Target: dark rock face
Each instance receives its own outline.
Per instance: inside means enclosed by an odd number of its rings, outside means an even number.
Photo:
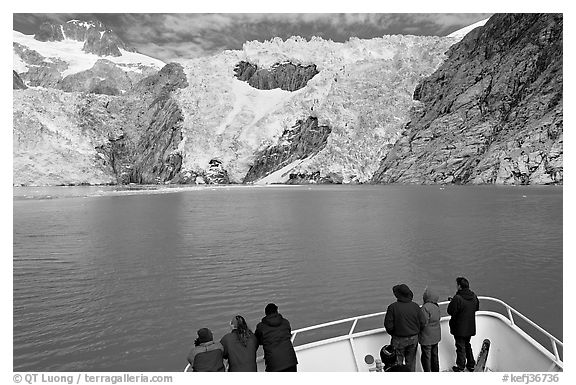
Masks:
[[[278,88],[289,91],[295,91],[306,86],[307,82],[319,73],[315,65],[304,66],[288,63],[276,64],[270,69],[259,69],[257,66],[244,61],[241,61],[234,69],[236,77],[240,80],[248,82],[252,87],[263,90],[268,90]]]
[[[183,118],[181,109],[172,97],[171,92],[178,88],[185,88],[188,84],[182,66],[178,64],[172,63],[167,65],[157,74],[147,77],[137,84],[132,91],[125,96],[111,99],[105,108],[105,113],[113,115],[115,130],[111,131],[108,142],[98,147],[98,151],[106,160],[108,165],[120,184],[132,183],[147,184],[154,184],[172,182],[187,182],[179,174],[182,163],[182,158],[177,149],[182,137],[181,130]]]
[[[21,77],[25,80],[28,85],[33,87],[38,86],[46,87],[51,88],[56,88],[61,79],[61,75],[56,66],[53,65],[53,63],[43,63],[36,67],[32,67],[25,73],[21,74]]]
[[[217,159],[212,159],[209,163],[209,167],[205,174],[202,178],[209,184],[229,184],[230,180],[227,171],[225,170],[221,161]]]
[[[147,96],[159,94],[165,94],[174,91],[179,88],[184,88],[189,85],[182,66],[176,63],[169,63],[162,68],[159,72],[143,79],[134,85],[134,93],[141,93]]]
[[[314,117],[309,117],[305,120],[298,120],[295,126],[290,130],[285,130],[279,140],[279,144],[268,148],[256,155],[256,160],[249,170],[242,183],[254,182],[288,165],[293,162],[316,154],[323,149],[331,132],[330,126],[318,125],[318,119]]]
[[[562,91],[563,23],[562,14],[496,14],[484,26],[474,30],[448,52],[449,57],[436,72],[416,87],[413,98],[422,102],[421,108],[415,109],[404,135],[382,161],[379,169],[372,178],[372,182],[378,183],[537,184],[558,184],[563,182],[563,99]]]
[[[123,46],[118,37],[110,31],[99,31],[91,27],[86,33],[85,43],[83,49],[86,52],[92,53],[101,56],[113,56],[117,57],[122,55],[119,48]]]
[[[45,22],[40,25],[38,32],[37,32],[34,37],[36,40],[45,42],[48,41],[62,41],[64,38],[62,26],[59,24],[54,24],[47,22]]]
[[[312,173],[294,173],[289,175],[289,178],[286,184],[294,185],[311,184],[342,184],[343,180],[341,176],[336,174],[330,173],[325,176],[321,176],[320,171]]]
[[[100,94],[117,95],[121,94],[121,90],[128,91],[132,86],[132,82],[128,75],[114,63],[108,60],[103,59],[99,59],[91,69],[67,76],[58,83],[57,87],[67,92],[71,92],[75,91],[80,92],[85,91]]]
[[[45,58],[36,51],[28,48],[18,43],[14,42],[13,45],[14,52],[20,56],[24,62],[34,65],[39,65],[44,62]]]
[[[28,88],[24,83],[18,74],[13,70],[13,89],[26,89]]]
[[[121,56],[120,49],[131,51],[134,50],[127,47],[121,39],[111,30],[107,26],[100,22],[95,20],[87,21],[72,20],[62,24],[54,24],[46,22],[39,27],[39,31],[35,34],[34,39],[41,41],[61,41],[65,39],[69,39],[84,42],[83,51],[95,54],[101,56]]]

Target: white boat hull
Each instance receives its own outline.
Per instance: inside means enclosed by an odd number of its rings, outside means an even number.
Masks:
[[[477,312],[477,335],[471,338],[472,349],[475,355],[479,353],[484,339],[489,339],[491,344],[486,367],[491,371],[534,372],[561,371],[562,369],[555,361],[555,357],[534,340],[516,327],[515,329],[505,317],[497,313],[489,312]],[[353,335],[350,339],[327,341],[321,344],[313,343],[295,347],[299,363],[298,371],[309,372],[342,372],[367,371],[375,365],[369,365],[364,362],[364,357],[369,354],[375,358],[379,358],[379,352],[382,347],[390,342],[390,337],[383,328]],[[440,371],[450,371],[456,360],[454,337],[450,334],[448,324],[449,316],[441,319],[442,339],[439,345],[439,351]],[[423,371],[419,360],[421,351],[418,347],[417,358],[417,371]],[[265,370],[262,361],[260,370]]]

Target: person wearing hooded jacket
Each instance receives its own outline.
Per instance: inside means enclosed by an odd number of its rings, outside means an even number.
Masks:
[[[187,359],[191,365],[194,372],[212,372],[225,371],[223,360],[223,346],[219,343],[213,341],[213,333],[207,328],[198,329],[198,337],[194,342],[194,346],[190,352]]]
[[[265,316],[257,326],[255,332],[259,345],[263,345],[265,363],[267,372],[296,371],[298,362],[291,340],[291,329],[289,321],[283,317],[278,312],[278,307],[273,303],[269,303],[265,308]]]
[[[449,324],[451,334],[454,336],[456,349],[456,366],[453,366],[453,370],[458,372],[466,370],[473,371],[476,364],[470,342],[472,336],[476,335],[475,312],[479,310],[479,301],[474,292],[469,289],[469,281],[464,277],[459,277],[456,279],[457,287],[457,292],[451,300],[447,308],[447,312],[451,317]]]
[[[425,318],[418,305],[412,301],[414,295],[407,285],[403,284],[393,286],[393,293],[397,301],[389,305],[387,309],[384,321],[384,325],[386,330],[391,337],[391,344],[395,349],[398,365],[405,364],[411,372],[415,372],[416,362],[416,354],[418,342],[418,337],[426,322]]]
[[[439,296],[429,288],[426,288],[423,295],[423,303],[421,310],[426,320],[425,326],[421,331],[419,335],[419,342],[421,346],[421,363],[424,372],[439,372],[439,367],[438,344],[441,340],[440,313],[439,304],[438,306]]]

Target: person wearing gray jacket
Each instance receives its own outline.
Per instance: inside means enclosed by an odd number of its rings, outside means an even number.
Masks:
[[[423,305],[421,306],[421,310],[426,320],[424,328],[420,331],[419,338],[419,342],[421,346],[421,363],[424,372],[439,372],[439,367],[438,344],[441,340],[440,311],[438,303],[439,297],[434,291],[429,288],[426,288],[423,295]]]

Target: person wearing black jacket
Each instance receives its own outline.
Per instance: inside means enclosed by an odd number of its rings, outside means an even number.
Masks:
[[[454,336],[456,349],[456,364],[453,368],[453,371],[460,372],[466,369],[473,371],[476,364],[470,342],[472,336],[476,335],[476,331],[475,312],[479,310],[479,301],[474,292],[469,289],[469,281],[463,277],[456,278],[457,288],[457,292],[448,305],[447,312],[451,317],[449,323],[450,329],[450,333]]]
[[[289,321],[283,317],[278,312],[278,307],[273,303],[269,303],[265,308],[266,315],[256,327],[255,334],[258,340],[258,344],[263,346],[265,363],[267,372],[276,372],[297,371],[297,366],[298,362],[291,340],[291,329]]]
[[[426,320],[418,305],[412,301],[413,297],[413,293],[406,284],[400,284],[393,287],[393,292],[398,301],[389,305],[387,309],[384,321],[384,325],[386,330],[391,337],[391,344],[395,349],[398,365],[405,364],[411,372],[415,372],[416,362],[416,356],[419,334],[426,324]]]

